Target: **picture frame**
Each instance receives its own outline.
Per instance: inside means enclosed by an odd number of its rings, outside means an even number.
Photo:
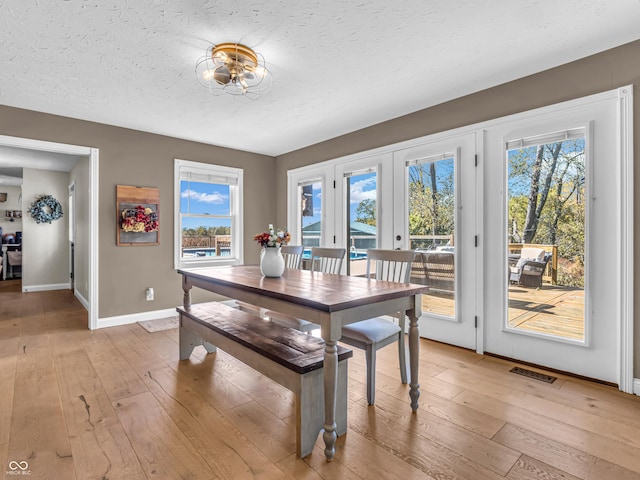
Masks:
[[[160,216],[159,205],[160,197],[159,188],[116,185],[116,246],[140,246],[159,245],[159,233],[160,229],[159,220]]]

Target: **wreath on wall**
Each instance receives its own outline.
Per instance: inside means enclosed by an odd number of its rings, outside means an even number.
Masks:
[[[30,205],[29,212],[32,218],[38,223],[49,223],[62,217],[63,213],[61,204],[51,195],[43,195]]]

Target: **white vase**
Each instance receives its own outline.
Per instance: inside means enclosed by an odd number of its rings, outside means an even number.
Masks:
[[[285,264],[280,247],[266,247],[261,250],[260,267],[262,274],[266,277],[281,277],[285,269]]]

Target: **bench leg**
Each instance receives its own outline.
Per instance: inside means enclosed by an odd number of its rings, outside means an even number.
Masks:
[[[189,330],[184,328],[182,325],[182,314],[179,314],[179,346],[180,360],[188,359],[196,346],[202,345],[208,353],[214,353],[217,349],[215,345],[205,341],[197,335]]]
[[[180,360],[184,360],[189,358],[195,347],[202,344],[202,340],[196,335],[190,331],[186,329],[181,326],[179,329],[179,340]]]
[[[180,326],[179,331],[179,340],[180,360],[188,359],[196,346],[202,345],[208,353],[212,353],[216,352],[216,346],[208,342],[204,341],[198,336],[190,331]]]
[[[301,376],[301,389],[300,394],[296,400],[296,453],[301,458],[306,456],[312,452],[318,437],[324,426],[324,378],[323,369],[319,369]],[[341,360],[338,365],[338,381],[336,415],[336,434],[339,436],[347,432],[347,370],[348,360]]]
[[[203,341],[202,344],[208,353],[214,353],[217,351],[217,347],[209,342]]]

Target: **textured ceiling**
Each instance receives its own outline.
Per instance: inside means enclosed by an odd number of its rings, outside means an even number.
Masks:
[[[640,0],[535,0],[521,1],[439,0],[369,1],[329,0],[145,1],[123,0],[0,0],[0,104],[116,125],[270,155],[278,155],[629,42],[640,38]],[[210,44],[238,41],[263,54],[273,75],[273,91],[256,101],[226,95],[214,98],[195,80],[194,64]]]

